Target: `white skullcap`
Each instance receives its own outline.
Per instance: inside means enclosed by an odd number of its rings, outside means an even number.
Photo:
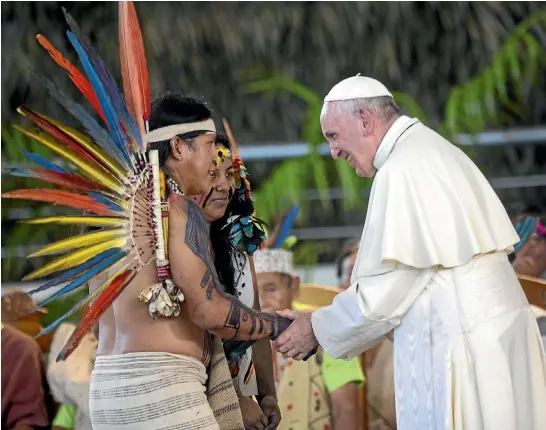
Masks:
[[[368,98],[386,96],[393,97],[387,88],[380,82],[372,78],[362,76],[358,75],[343,80],[333,87],[323,101],[325,102],[357,99],[362,98]]]
[[[282,273],[290,275],[292,274],[293,270],[292,252],[282,249],[265,249],[256,251],[253,255],[254,264],[256,273]]]

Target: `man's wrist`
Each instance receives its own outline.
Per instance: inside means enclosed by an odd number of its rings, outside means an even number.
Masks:
[[[266,394],[261,394],[255,397],[260,405],[263,401],[265,399],[269,397],[275,399],[276,402],[278,402],[278,400],[276,394],[277,393],[270,393]]]
[[[285,317],[277,316],[277,329],[270,337],[270,341],[275,341],[291,324],[292,322],[293,321]]]

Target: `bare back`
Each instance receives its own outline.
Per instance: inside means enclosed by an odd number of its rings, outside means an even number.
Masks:
[[[204,361],[203,348],[205,335],[205,331],[191,321],[183,305],[180,316],[167,318],[159,317],[154,321],[148,311],[148,306],[138,301],[138,295],[141,291],[157,282],[157,277],[155,261],[143,268],[114,302],[113,306],[102,315],[99,322],[99,343],[97,355],[115,355],[133,352],[166,352],[190,356]],[[89,286],[91,291],[99,286],[101,281]]]

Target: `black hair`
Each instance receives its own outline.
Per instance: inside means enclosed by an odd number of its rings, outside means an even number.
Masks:
[[[224,215],[219,219],[211,223],[210,230],[210,236],[212,248],[214,252],[214,263],[220,280],[224,286],[226,292],[230,294],[234,295],[237,282],[234,264],[232,257],[240,257],[235,259],[242,261],[241,267],[236,269],[242,270],[246,261],[246,255],[233,246],[229,237],[229,228],[223,229],[226,224],[229,217],[236,214],[243,216],[248,216],[253,214],[254,210],[254,205],[252,201],[248,200],[241,200],[236,190],[235,194],[230,201]],[[229,139],[225,134],[218,132],[216,136],[216,144],[231,149],[231,145]]]
[[[211,118],[212,112],[205,102],[193,96],[188,96],[177,93],[167,92],[154,99],[152,103],[149,125],[150,131],[160,128],[178,124],[206,121]],[[160,166],[164,166],[167,159],[171,152],[170,139],[165,141],[155,142],[150,144],[150,149],[158,151],[159,162]],[[181,139],[191,144],[194,138],[208,131],[209,130],[198,130],[179,135]]]
[[[521,211],[521,213],[531,216],[540,216],[542,212],[540,208],[538,206],[534,205],[527,205],[529,206],[525,206]]]

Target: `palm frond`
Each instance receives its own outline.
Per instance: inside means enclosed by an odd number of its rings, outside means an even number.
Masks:
[[[473,134],[484,130],[489,126],[500,126],[507,117],[502,113],[507,111],[512,115],[523,117],[527,111],[524,93],[536,83],[538,73],[543,73],[546,68],[546,51],[533,32],[538,27],[542,29],[546,28],[546,11],[539,11],[531,14],[514,29],[503,42],[498,52],[480,73],[463,84],[455,87],[451,91],[444,112],[444,132],[452,138],[456,133],[468,133]]]

